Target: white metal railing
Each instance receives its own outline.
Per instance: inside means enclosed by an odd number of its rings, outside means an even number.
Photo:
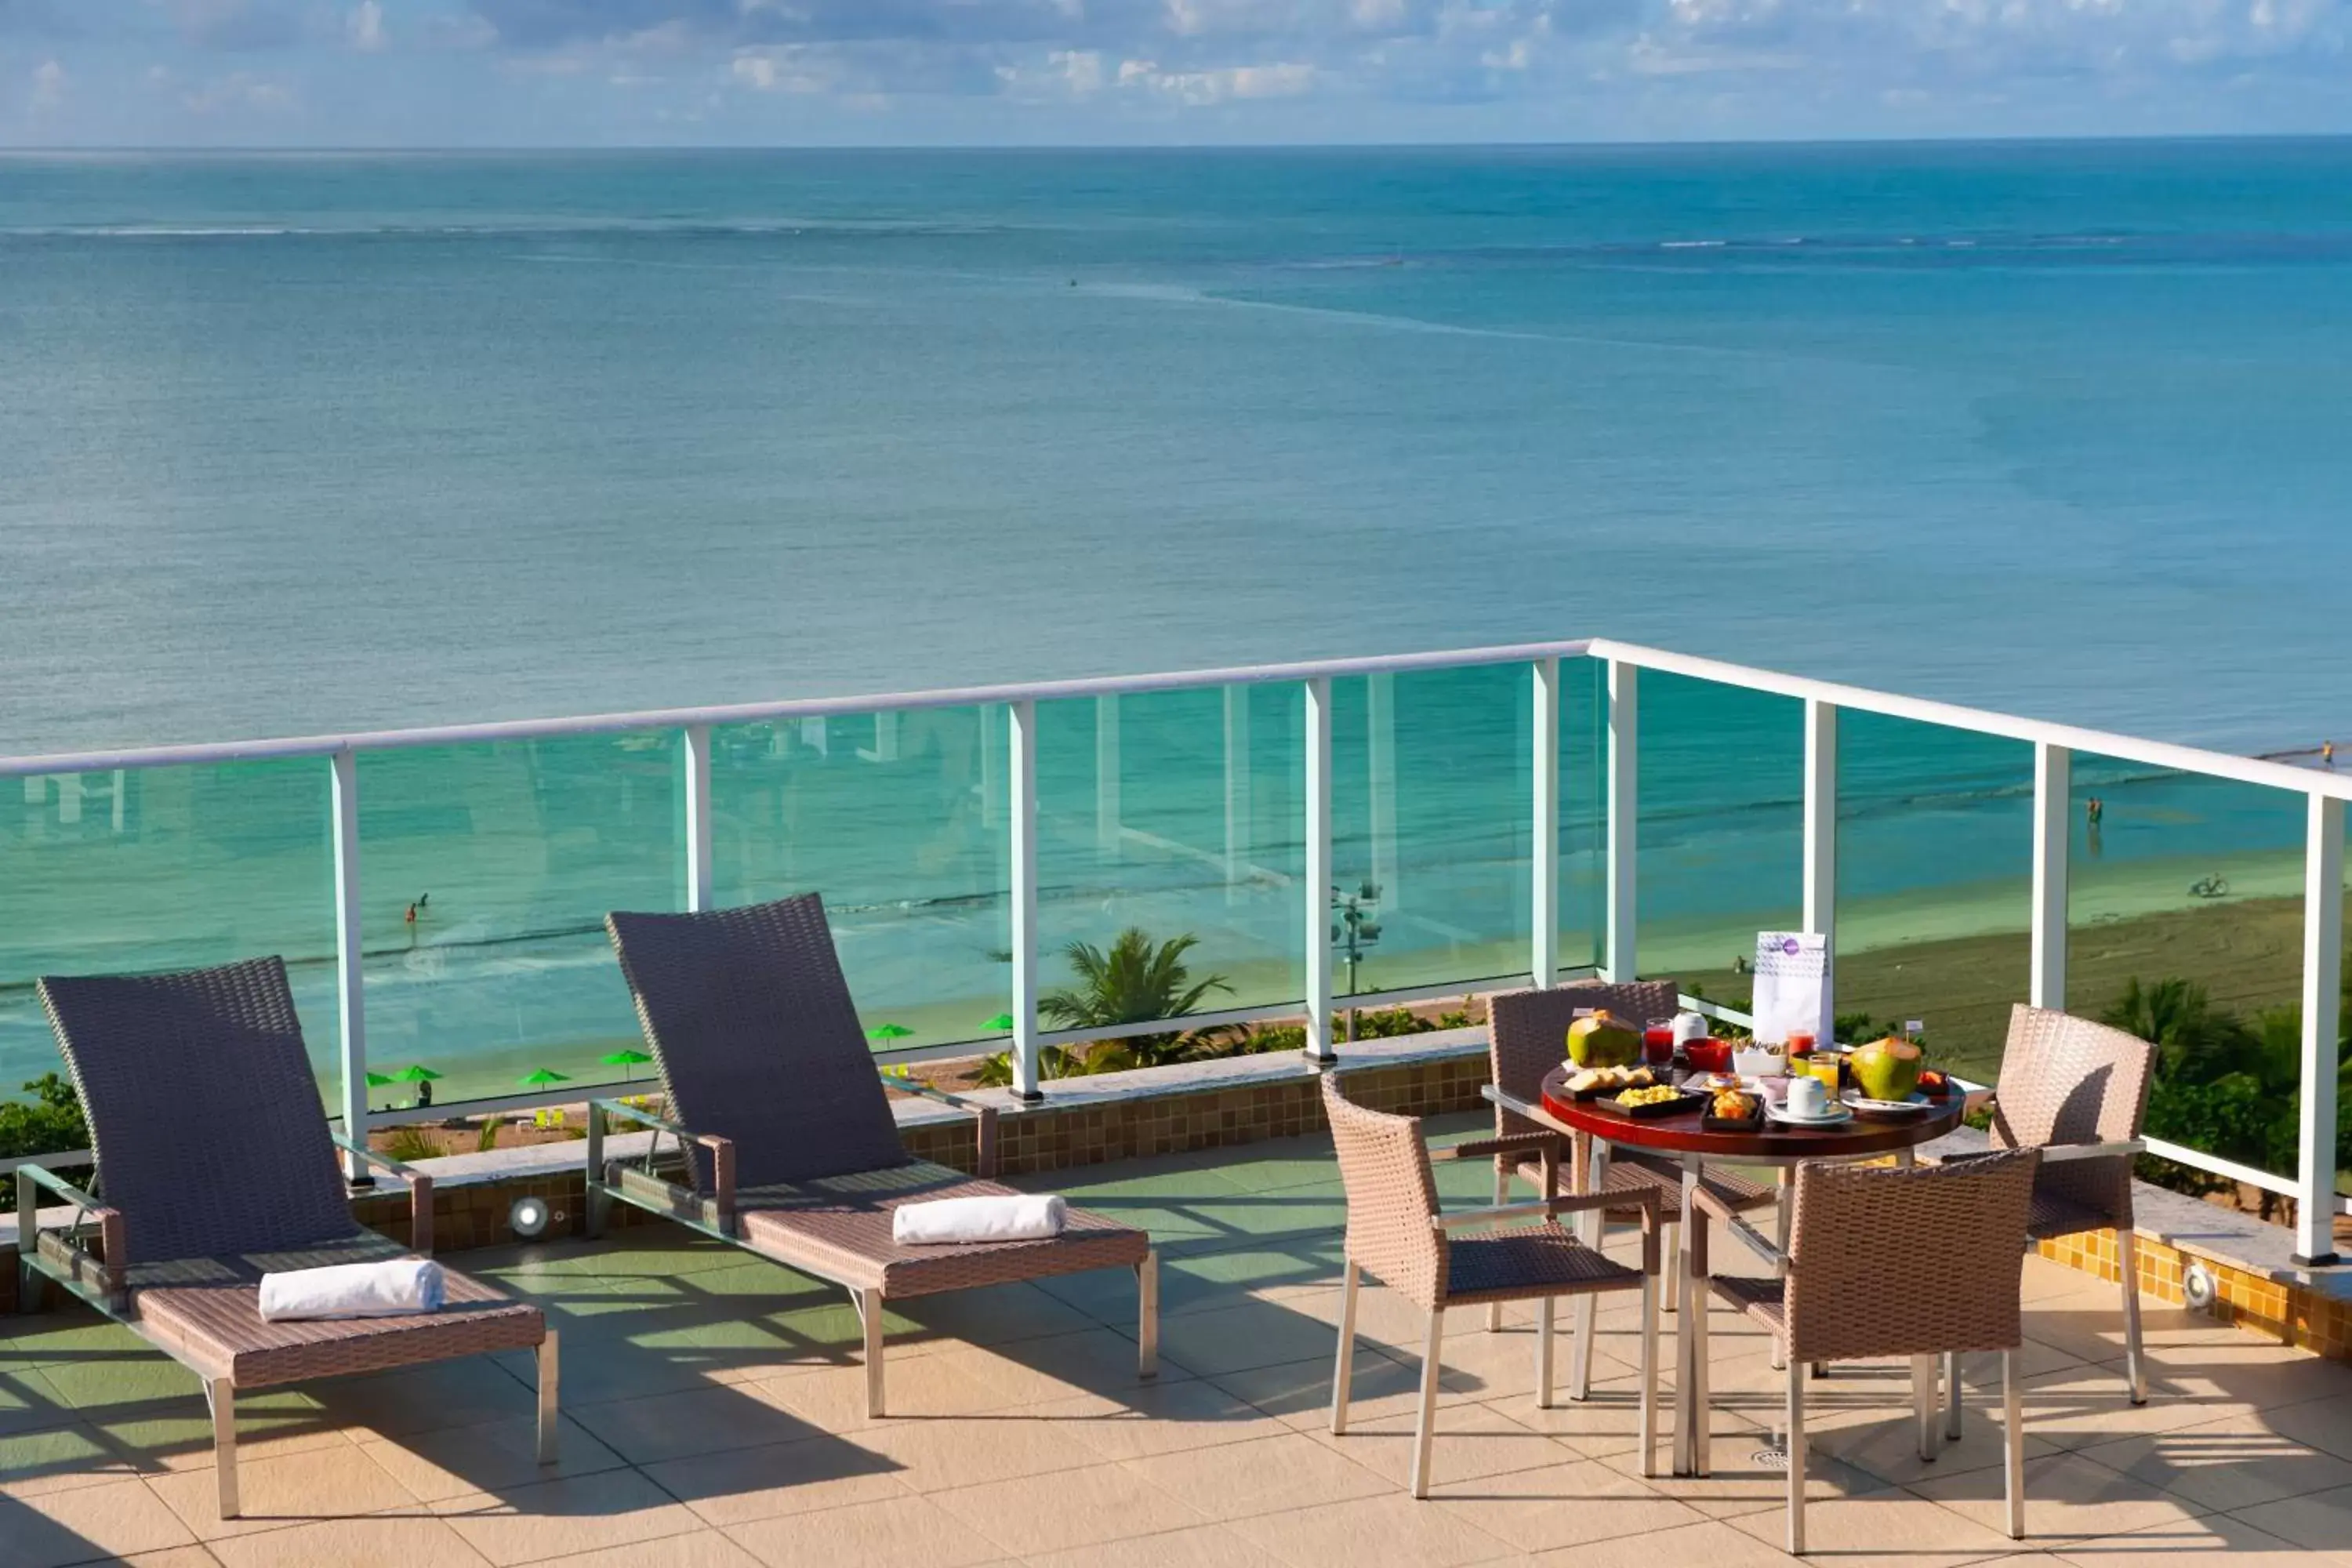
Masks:
[[[1651,669],[1799,700],[1804,704],[1803,917],[1808,929],[1835,933],[1838,714],[1849,709],[2026,742],[2034,748],[2032,952],[2028,997],[2038,1006],[2065,1004],[2070,758],[2084,750],[2168,770],[2295,792],[2308,800],[2299,1163],[2293,1182],[2182,1147],[2161,1145],[2165,1158],[2298,1197],[2298,1256],[2332,1262],[2332,1217],[2337,1211],[2334,1140],[2345,802],[2352,797],[2352,776],[1787,675],[1610,639],[1573,639],[1508,647],[1115,677],[236,742],[0,758],[0,778],[299,757],[326,758],[331,769],[341,1111],[347,1124],[380,1124],[399,1113],[371,1113],[365,1100],[366,1047],[356,754],[364,752],[667,730],[682,733],[685,759],[687,907],[711,906],[710,728],[715,725],[1002,704],[1008,714],[1007,835],[1010,855],[1013,1089],[1026,1098],[1041,1095],[1043,1048],[1061,1042],[1304,1013],[1307,1055],[1326,1062],[1334,1057],[1331,922],[1331,680],[1516,661],[1531,667],[1533,698],[1529,978],[1541,984],[1559,980],[1559,661],[1587,657],[1604,661],[1607,722],[1604,916],[1600,973],[1618,980],[1637,974],[1640,672]],[[1037,1021],[1037,702],[1277,683],[1303,688],[1305,995],[1199,1017],[1106,1030],[1044,1031]],[[1359,1007],[1520,980],[1489,976],[1348,999]],[[1237,734],[1246,742],[1246,709],[1227,701],[1227,800],[1247,784],[1230,754]],[[443,1107],[443,1110],[521,1108],[545,1101],[520,1096]],[[968,1043],[883,1055],[903,1060],[970,1050]],[[1241,856],[1229,810],[1225,860]]]

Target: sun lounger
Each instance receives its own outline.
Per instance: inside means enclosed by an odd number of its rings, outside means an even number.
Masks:
[[[1109,1268],[1132,1268],[1139,1277],[1140,1375],[1153,1376],[1157,1363],[1157,1258],[1146,1232],[1072,1206],[1061,1234],[1047,1239],[904,1247],[893,1241],[893,1209],[907,1203],[1015,1191],[996,1182],[908,1156],[862,1032],[819,897],[810,894],[757,906],[691,914],[609,914],[606,922],[665,1087],[667,1118],[607,1100],[592,1103],[587,1152],[592,1235],[615,1199],[650,1210],[848,1289],[863,1323],[868,1415],[883,1414],[883,1307],[887,1300]],[[648,1158],[636,1169],[604,1161],[602,1142],[610,1118],[676,1134],[688,1164],[687,1185],[664,1179]],[[983,1173],[992,1171],[993,1110],[910,1081],[901,1086],[974,1113]]]
[[[258,1311],[263,1274],[411,1256],[412,1250],[357,1225],[336,1159],[337,1145],[408,1184],[416,1253],[430,1251],[431,1180],[352,1141],[330,1137],[282,963],[274,957],[173,975],[41,979],[38,992],[79,1089],[97,1160],[96,1197],[35,1163],[19,1166],[20,1303],[34,1310],[44,1277],[132,1330],[202,1378],[211,1409],[221,1517],[238,1514],[233,1400],[236,1391],[527,1348],[537,1352],[539,1459],[552,1464],[556,1447],[557,1342],[540,1311],[451,1269],[441,1311],[370,1320],[265,1321]],[[77,1208],[72,1224],[41,1227],[36,1205],[44,1189]]]

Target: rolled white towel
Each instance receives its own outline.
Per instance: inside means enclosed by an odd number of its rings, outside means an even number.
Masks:
[[[1059,1195],[1006,1194],[950,1198],[902,1205],[893,1212],[893,1240],[901,1246],[1045,1239],[1059,1235],[1066,1218],[1066,1204]]]
[[[402,1258],[381,1262],[333,1266],[264,1275],[259,1290],[259,1316],[269,1321],[370,1318],[436,1312],[443,1309],[446,1285],[444,1272],[437,1263],[424,1258]]]

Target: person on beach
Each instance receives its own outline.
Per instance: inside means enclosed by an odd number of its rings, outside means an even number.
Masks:
[[[2100,826],[2103,821],[2104,810],[2104,802],[2100,797],[2091,796],[2086,803],[2086,816],[2087,826],[2095,829]]]
[[[2319,752],[2323,765],[2332,770],[2334,766],[2335,748],[2332,740],[2324,740]]]

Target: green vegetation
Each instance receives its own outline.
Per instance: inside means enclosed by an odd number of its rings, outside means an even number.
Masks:
[[[89,1136],[74,1086],[60,1075],[52,1071],[20,1087],[34,1098],[29,1102],[0,1101],[0,1158],[75,1152],[89,1147]],[[16,1200],[15,1180],[0,1181],[0,1212],[13,1212]],[[79,1179],[68,1173],[68,1180]]]
[[[437,1158],[442,1152],[440,1147],[421,1127],[403,1126],[393,1129],[387,1138],[382,1152],[393,1159],[404,1163]]]
[[[2297,1005],[2269,1007],[2243,1019],[2215,1005],[2202,984],[2175,976],[2146,984],[2134,976],[2102,1019],[2156,1046],[2155,1083],[2146,1124],[2147,1135],[2257,1168],[2287,1174],[2297,1168],[2302,1016]],[[2339,1168],[2352,1167],[2352,969],[2348,973],[2339,1024],[2336,1152]],[[2227,1190],[2232,1183],[2203,1172],[2147,1156],[2138,1166],[2143,1178],[2191,1194]],[[2286,1201],[2265,1191],[2259,1199],[2262,1216],[2271,1218]]]
[[[1107,952],[1085,942],[1073,942],[1064,951],[1077,983],[1039,997],[1039,1018],[1055,1028],[1100,1028],[1183,1017],[1194,1013],[1212,993],[1232,989],[1223,975],[1193,979],[1184,957],[1199,942],[1191,932],[1158,943],[1142,929],[1130,927],[1118,933]],[[1147,1034],[1077,1047],[1050,1047],[1041,1053],[1041,1066],[1046,1078],[1062,1078],[1162,1065],[1219,1054],[1231,1040],[1231,1030],[1213,1028]],[[1010,1053],[995,1053],[985,1059],[978,1081],[984,1086],[1012,1083]]]

